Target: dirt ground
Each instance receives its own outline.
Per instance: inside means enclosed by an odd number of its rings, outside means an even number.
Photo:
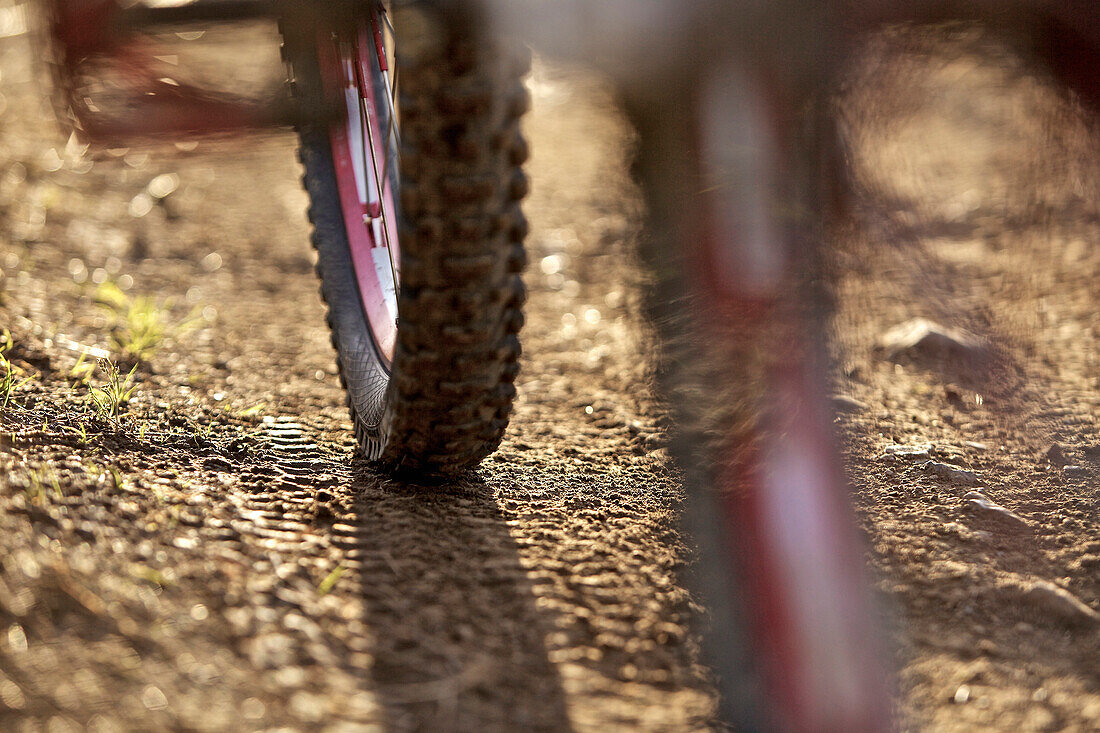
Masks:
[[[0,415],[0,730],[687,730],[712,728],[713,695],[689,623],[695,606],[676,576],[690,554],[676,527],[681,488],[663,445],[667,425],[651,389],[653,340],[639,312],[643,278],[631,255],[643,212],[627,168],[633,138],[605,85],[577,71],[539,64],[532,77],[529,306],[517,408],[504,446],[468,479],[427,491],[378,477],[356,457],[311,262],[294,138],[284,133],[182,149],[104,151],[79,158],[53,131],[21,37],[0,39],[0,323],[13,337],[6,355],[25,378]],[[1100,534],[1097,530],[1100,398],[1095,303],[1100,262],[1100,158],[1092,120],[1027,65],[982,35],[884,37],[857,63],[843,102],[859,193],[836,238],[835,382],[845,408],[838,421],[878,584],[891,609],[899,673],[899,728],[906,730],[1096,730],[1100,724]],[[890,354],[878,344],[888,330],[917,316],[974,334],[987,359],[948,370],[916,349]],[[146,322],[161,323],[134,376],[129,402],[111,416],[108,375],[88,372],[87,346],[125,362]]]
[[[874,547],[874,562],[897,615],[903,709],[911,726],[929,730],[1095,730],[1100,728],[1100,482],[1100,350],[1100,245],[1100,161],[1096,121],[1038,71],[991,38],[962,29],[936,38],[901,33],[878,40],[851,78],[844,111],[851,126],[858,196],[853,217],[836,239],[839,306],[834,328],[838,386],[861,403],[840,419],[858,504]],[[960,345],[979,350],[978,358],[949,358],[911,348],[888,358],[882,340],[893,327],[919,317],[965,332]]]

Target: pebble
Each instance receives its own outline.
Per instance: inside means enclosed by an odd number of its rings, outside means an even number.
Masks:
[[[890,455],[906,458],[915,459],[922,458],[928,460],[930,457],[931,444],[925,444],[907,445],[903,444],[895,444],[884,447],[883,456]]]
[[[1057,443],[1053,443],[1044,453],[1043,456],[1048,463],[1057,466],[1064,466],[1070,462],[1066,456],[1063,447]]]
[[[154,177],[149,183],[146,188],[147,193],[155,199],[164,199],[176,191],[180,183],[180,179],[178,175],[174,173],[166,173]]]
[[[153,685],[147,685],[143,691],[141,697],[142,704],[151,711],[162,710],[168,707],[168,701],[166,695],[157,687]]]
[[[1030,523],[1021,516],[993,502],[979,492],[972,491],[965,494],[964,499],[967,503],[965,508],[974,515],[987,519],[993,520],[1016,529],[1030,529]]]
[[[293,694],[289,700],[288,707],[292,714],[300,720],[311,723],[318,723],[326,718],[327,712],[326,699],[320,695],[302,690]]]
[[[929,471],[943,478],[945,478],[955,483],[966,485],[974,485],[980,482],[975,472],[955,467],[948,464],[931,461],[927,461],[924,465],[925,470]]]
[[[898,325],[886,332],[880,339],[879,345],[891,360],[901,356],[935,358],[940,359],[949,358],[970,361],[984,360],[988,355],[988,348],[984,340],[975,335],[960,329],[953,329],[922,318],[915,318]]]

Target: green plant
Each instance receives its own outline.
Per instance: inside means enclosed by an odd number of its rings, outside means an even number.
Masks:
[[[109,360],[104,359],[99,362],[106,375],[106,381],[103,387],[91,387],[90,392],[97,416],[104,419],[113,419],[119,416],[123,407],[127,405],[136,387],[133,381],[136,365],[128,373],[125,378],[122,377],[117,365]]]
[[[85,445],[87,444],[89,440],[86,427],[84,423],[78,420],[75,427],[70,427],[69,429],[72,434],[78,438],[80,444]]]
[[[93,460],[89,460],[85,464],[87,472],[93,479],[97,483],[110,481],[111,485],[115,488],[123,488],[125,480],[116,468],[105,463],[98,463]]]
[[[109,280],[98,287],[95,294],[95,300],[112,314],[114,320],[111,338],[112,344],[121,354],[124,360],[136,362],[147,361],[161,346],[166,339],[184,333],[197,325],[198,319],[193,316],[178,322],[173,322],[170,315],[171,304],[165,300],[159,302],[148,296],[130,296]]]
[[[158,569],[139,564],[133,564],[130,569],[131,576],[137,579],[162,588],[167,587],[171,584],[171,579],[167,573],[163,572]]]
[[[88,349],[86,346],[82,351],[77,361],[70,370],[69,376],[76,380],[73,384],[74,388],[78,386],[87,386],[90,382],[96,368],[96,361],[87,361]]]
[[[0,339],[0,410],[6,410],[13,393],[34,379],[34,375],[22,376],[22,370],[15,366],[7,359],[6,354],[13,346],[11,334],[7,329],[3,329]]]
[[[243,418],[252,417],[260,413],[266,406],[266,402],[260,402],[249,407],[242,409],[236,413],[237,416]],[[227,412],[229,408],[227,404]]]
[[[57,474],[46,465],[28,472],[28,480],[24,488],[24,492],[30,502],[42,505],[45,501],[47,496],[46,488],[51,488],[58,499],[64,496]]]
[[[326,595],[331,591],[342,576],[346,572],[347,568],[341,564],[335,567],[317,586],[317,591],[319,595]]]
[[[213,423],[208,422],[204,424],[203,423],[193,422],[193,428],[192,441],[197,447],[201,447],[203,443],[207,443],[211,441],[214,427]]]

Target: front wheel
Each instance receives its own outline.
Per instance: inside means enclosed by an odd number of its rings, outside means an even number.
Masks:
[[[307,19],[283,20],[283,33],[299,101],[315,109],[338,110],[321,122],[301,126],[299,133],[321,286],[348,404],[362,454],[385,469],[433,477],[452,475],[475,464],[496,448],[507,424],[515,392],[524,288],[520,279],[526,223],[518,205],[527,190],[520,166],[527,155],[518,120],[528,104],[522,80],[530,56],[486,35],[472,3],[445,10],[433,2],[372,3],[339,29],[311,27]]]

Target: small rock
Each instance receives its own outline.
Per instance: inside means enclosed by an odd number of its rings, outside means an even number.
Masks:
[[[949,472],[950,479],[955,483],[966,485],[973,485],[978,483],[979,481],[977,474],[969,470],[957,469]]]
[[[965,509],[972,514],[981,518],[995,521],[1003,525],[1016,529],[1031,529],[1028,521],[1019,515],[991,501],[977,492],[969,492],[965,498],[967,502]]]
[[[1011,581],[998,586],[997,594],[1014,602],[1026,604],[1054,619],[1068,625],[1100,625],[1100,614],[1067,590],[1047,581],[1039,580],[1030,583]]]
[[[980,442],[972,441],[964,441],[963,445],[972,449],[980,451],[984,451],[988,450],[988,445],[984,443]]]
[[[916,444],[912,445],[900,444],[887,445],[883,450],[883,456],[889,455],[896,456],[900,458],[917,459],[930,459],[931,444]]]
[[[931,461],[927,461],[924,465],[925,470],[931,471],[942,478],[946,478],[954,483],[965,485],[974,485],[979,482],[977,474],[975,472],[955,467],[948,464]]]
[[[1057,443],[1053,443],[1044,453],[1043,456],[1048,463],[1057,466],[1064,466],[1071,462],[1066,456],[1063,447]]]
[[[835,411],[841,413],[855,413],[865,411],[869,409],[868,405],[852,397],[843,395],[834,395],[832,398],[832,406]]]
[[[168,706],[168,700],[164,693],[157,687],[153,685],[147,685],[143,691],[141,696],[141,700],[144,706],[151,711],[162,710]]]
[[[1062,469],[1064,474],[1068,477],[1075,478],[1083,477],[1086,473],[1085,467],[1078,465],[1065,465]]]
[[[894,327],[881,337],[879,344],[888,358],[893,359],[902,356],[969,361],[982,361],[988,357],[988,346],[982,338],[960,329],[952,329],[922,318],[916,318]]]

